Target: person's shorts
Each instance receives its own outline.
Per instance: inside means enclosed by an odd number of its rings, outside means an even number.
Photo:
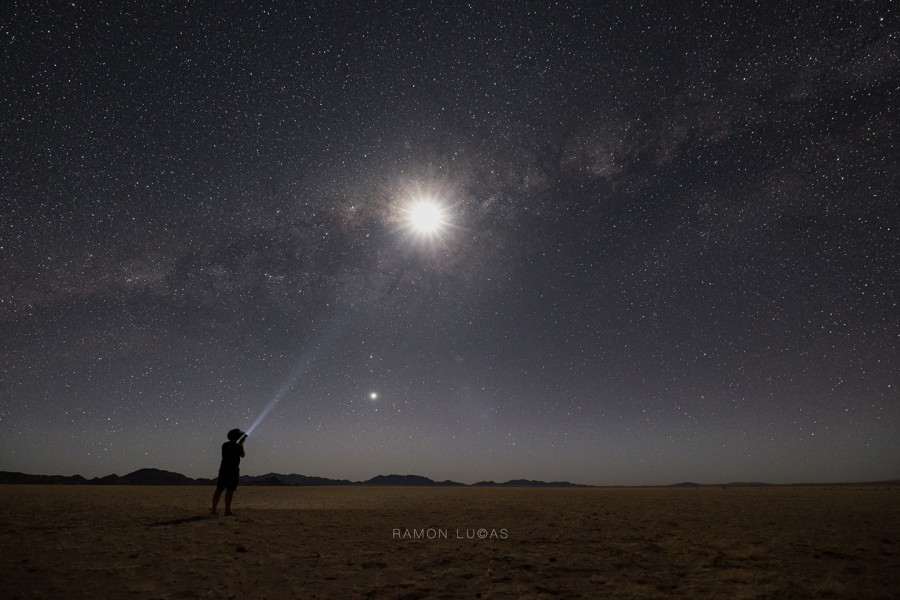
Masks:
[[[218,475],[217,484],[217,489],[220,490],[235,491],[239,482],[239,470],[220,470]]]

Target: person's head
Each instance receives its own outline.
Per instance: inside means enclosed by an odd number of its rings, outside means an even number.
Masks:
[[[237,442],[244,433],[239,429],[236,428],[229,431],[227,435],[227,439],[232,442]]]

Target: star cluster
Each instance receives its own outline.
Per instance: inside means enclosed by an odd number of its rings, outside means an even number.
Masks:
[[[289,472],[357,480],[396,471],[467,482],[527,478],[602,484],[670,483],[685,480],[841,481],[896,478],[899,472],[898,159],[900,28],[889,3],[708,3],[686,8],[658,2],[461,4],[440,2],[227,4],[135,2],[117,4],[12,2],[0,18],[3,53],[0,171],[0,470],[96,476],[148,466],[212,477],[226,430],[249,425],[278,393],[281,398],[247,444],[246,473]],[[429,223],[408,224],[416,202],[427,202]]]

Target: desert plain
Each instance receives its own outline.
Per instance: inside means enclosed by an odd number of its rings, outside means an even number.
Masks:
[[[235,493],[234,517],[208,516],[212,487],[4,485],[0,487],[0,578],[3,598],[272,598],[732,598],[900,598],[900,488],[887,486],[676,488],[280,487],[242,487]]]

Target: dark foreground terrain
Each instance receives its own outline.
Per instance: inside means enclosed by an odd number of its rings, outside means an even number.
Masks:
[[[0,576],[4,598],[354,598],[605,598],[895,598],[900,596],[900,487],[561,489],[521,488],[286,487],[241,487],[235,497],[235,517],[208,517],[209,487],[84,486],[4,486],[0,487]]]

